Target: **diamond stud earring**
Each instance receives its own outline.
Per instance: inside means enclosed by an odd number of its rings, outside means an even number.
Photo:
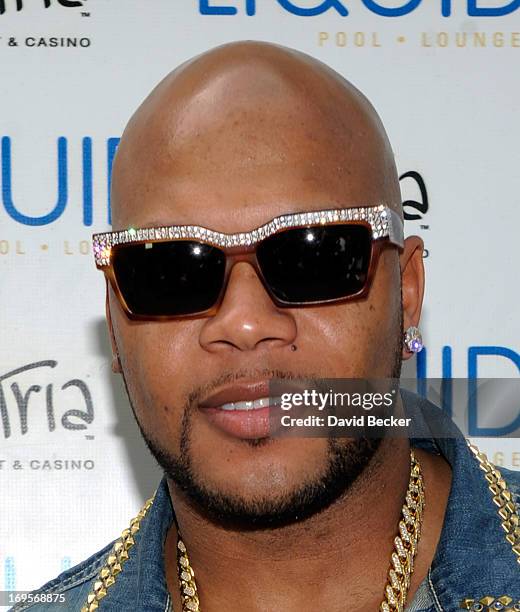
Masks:
[[[404,332],[404,343],[408,351],[412,353],[418,353],[423,349],[423,345],[422,336],[419,329],[415,326],[411,326]]]

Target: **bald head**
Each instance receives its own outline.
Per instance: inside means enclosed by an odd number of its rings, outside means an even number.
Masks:
[[[336,205],[342,207],[384,202],[399,210],[400,195],[393,155],[382,123],[368,100],[349,82],[319,61],[299,52],[267,43],[243,42],[221,46],[186,62],[167,76],[149,95],[131,119],[123,135],[115,160],[113,176],[113,223],[115,228],[139,224],[200,223],[222,231],[242,231],[263,223],[274,214]],[[232,208],[232,220],[223,212]]]
[[[375,451],[361,440],[343,439],[334,453],[325,438],[289,438],[266,444],[244,444],[245,439],[259,435],[264,412],[232,413],[204,402],[211,394],[213,403],[235,401],[230,389],[259,394],[271,378],[385,378],[398,376],[403,355],[403,329],[418,324],[423,285],[421,240],[409,236],[401,252],[385,241],[373,254],[374,271],[367,296],[352,301],[282,307],[272,300],[265,283],[249,260],[227,260],[228,272],[215,313],[178,319],[130,321],[112,286],[108,286],[107,310],[116,371],[122,372],[142,434],[170,480],[174,492],[184,491],[195,507],[232,520],[277,522],[282,517],[301,517],[324,508],[354,480]],[[236,43],[214,49],[182,65],[159,84],[133,116],[120,142],[113,173],[113,216],[115,228],[192,224],[227,233],[248,232],[282,214],[381,204],[400,208],[399,186],[391,149],[379,118],[366,98],[343,78],[319,62],[297,52],[264,43]],[[157,249],[159,266],[146,268],[161,288],[154,293],[154,282],[131,280],[132,290],[143,296],[174,301],[178,297],[163,271],[172,266],[179,277],[196,278],[178,298],[188,300],[207,292],[206,277],[196,276],[200,261],[173,256],[163,259]],[[303,259],[295,264],[314,279],[317,271]],[[348,251],[347,242],[340,238],[335,252]],[[286,259],[273,253],[273,263],[281,267]],[[129,279],[134,279],[131,262],[127,269]]]

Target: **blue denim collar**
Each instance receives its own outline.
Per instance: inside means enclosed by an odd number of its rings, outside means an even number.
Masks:
[[[505,535],[498,512],[483,472],[461,433],[443,411],[428,401],[415,395],[402,392],[407,414],[412,413],[426,425],[433,424],[433,428],[445,427],[455,433],[451,437],[411,438],[412,445],[443,455],[452,468],[452,484],[441,534],[428,579],[439,610],[459,610],[459,602],[467,598],[479,599],[485,596],[499,597],[506,594],[516,601],[520,599],[520,566]],[[513,473],[500,469],[503,473],[513,477]],[[517,484],[514,490],[517,500]],[[509,485],[513,482],[506,476]],[[514,479],[518,484],[518,475]]]
[[[411,445],[444,456],[451,466],[453,477],[443,528],[438,546],[428,577],[433,601],[438,612],[459,611],[459,602],[468,597],[478,599],[486,595],[497,596],[507,595],[520,600],[520,568],[502,529],[500,519],[483,473],[462,435],[443,412],[428,401],[408,392],[402,392],[406,414],[414,417],[417,437],[411,437]],[[158,487],[154,502],[143,521],[130,557],[103,601],[103,610],[114,612],[126,609],[131,604],[133,609],[154,612],[172,610],[166,582],[163,554],[165,538],[174,516],[165,476]],[[453,437],[432,437],[432,429],[437,432],[441,420],[443,429],[452,429]]]
[[[102,610],[109,612],[121,612],[121,610],[145,610],[149,612],[166,612],[172,609],[165,576],[165,567],[163,555],[165,539],[174,518],[173,510],[166,477],[163,477],[155,494],[154,502],[141,522],[141,526],[135,537],[135,544],[129,552],[129,557],[122,570],[117,576],[114,585],[107,589],[107,595],[102,602]]]

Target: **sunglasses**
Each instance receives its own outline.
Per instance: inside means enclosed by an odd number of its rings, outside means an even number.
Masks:
[[[93,243],[96,266],[104,272],[128,317],[132,319],[155,320],[210,315],[215,314],[224,296],[231,269],[236,262],[245,261],[251,264],[274,303],[282,307],[296,307],[331,303],[364,297],[368,292],[381,248],[388,243],[403,248],[403,222],[397,213],[383,205],[297,213],[279,216],[250,232],[231,234],[216,232],[200,226],[184,225],[135,229],[94,234]]]

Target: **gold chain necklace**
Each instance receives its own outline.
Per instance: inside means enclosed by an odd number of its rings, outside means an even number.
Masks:
[[[384,599],[380,605],[379,612],[403,612],[413,572],[418,542],[420,537],[425,503],[424,484],[420,465],[413,452],[410,450],[410,477],[398,529],[398,534],[394,539],[394,550],[391,556],[391,564],[388,574],[387,583],[384,590]],[[194,572],[191,566],[185,544],[178,532],[177,550],[178,572],[183,612],[200,612],[200,606]]]
[[[83,606],[80,612],[95,612],[102,606],[102,602],[108,595],[129,556],[131,550],[135,544],[134,537],[140,529],[141,522],[154,501],[155,495],[146,501],[139,513],[130,523],[130,528],[124,530],[121,536],[114,544],[95,580]],[[505,532],[505,538],[510,545],[520,568],[520,514],[505,480],[497,467],[489,461],[485,454],[479,451],[477,447],[468,442],[469,447],[474,455],[485,475],[489,490],[493,497],[493,501],[496,505],[500,523]],[[473,600],[465,600],[460,606],[467,610],[473,604]],[[387,600],[380,605],[382,610],[392,609]],[[186,577],[189,575],[193,577],[192,572],[186,571]],[[389,572],[389,581],[392,588],[391,577]],[[414,543],[417,547],[417,538]]]

